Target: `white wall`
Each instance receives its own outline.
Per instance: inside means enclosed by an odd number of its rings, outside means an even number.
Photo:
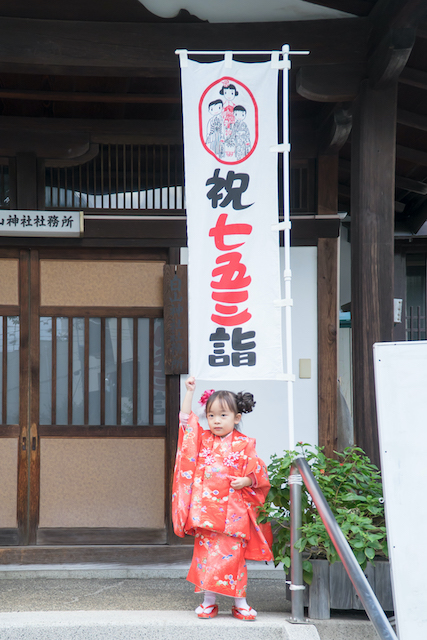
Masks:
[[[317,445],[318,439],[317,402],[318,397],[317,390],[317,247],[293,247],[291,251],[292,287],[292,296],[294,301],[292,309],[293,355],[293,372],[296,376],[294,387],[294,407],[295,439]],[[268,463],[271,455],[289,448],[287,425],[287,383],[273,381],[247,381],[240,382],[223,382],[220,387],[237,392],[244,390],[253,393],[257,404],[253,413],[243,417],[242,432],[257,439],[257,451],[261,458]],[[299,379],[299,358],[311,359],[311,379]],[[197,380],[197,401],[204,390],[215,386],[207,380]],[[181,252],[181,261],[184,265],[187,261],[187,249]],[[182,376],[181,393],[185,393],[184,379],[188,376]],[[283,248],[281,255],[283,272]]]

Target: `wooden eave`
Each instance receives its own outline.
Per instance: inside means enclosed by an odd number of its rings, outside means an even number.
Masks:
[[[310,49],[310,59],[301,56],[295,61],[294,66],[346,63],[366,57],[371,25],[366,19],[354,19],[272,23],[222,24],[197,23],[187,24],[161,24],[86,22],[70,20],[41,20],[0,17],[0,30],[3,34],[0,44],[0,72],[73,75],[147,76],[178,75],[179,69],[175,53],[176,48],[199,50],[206,49],[208,43],[215,43],[215,49],[252,50],[280,49],[284,43],[289,43],[291,48]]]
[[[205,49],[213,42],[217,49],[280,49],[283,43],[289,43],[293,49],[310,49],[311,55],[294,57],[291,78],[291,111],[294,158],[315,157],[320,153],[339,153],[339,209],[351,212],[350,191],[351,106],[362,80],[367,78],[379,88],[399,79],[396,161],[396,218],[414,232],[422,221],[427,202],[426,188],[427,178],[427,22],[427,8],[423,0],[342,0],[312,0],[317,4],[352,12],[356,17],[347,19],[253,24],[210,24],[183,13],[173,20],[163,20],[151,14],[136,0],[126,0],[121,13],[110,3],[96,3],[98,13],[80,1],[72,6],[59,1],[53,14],[45,0],[35,5],[23,0],[19,5],[9,5],[0,18],[2,37],[0,44],[0,156],[13,155],[29,142],[44,157],[60,159],[64,141],[72,124],[75,148],[87,146],[81,157],[100,141],[160,140],[177,141],[181,140],[181,114],[178,61],[174,52],[176,48]]]

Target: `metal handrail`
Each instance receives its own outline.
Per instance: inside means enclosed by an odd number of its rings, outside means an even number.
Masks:
[[[296,541],[302,535],[298,531],[301,526],[301,489],[303,481],[315,504],[326,529],[349,577],[363,605],[381,640],[398,640],[392,628],[353,552],[338,524],[309,466],[307,461],[302,455],[294,459],[289,480],[291,499],[291,570],[292,622],[304,622],[303,591],[302,553],[297,551],[294,546]]]

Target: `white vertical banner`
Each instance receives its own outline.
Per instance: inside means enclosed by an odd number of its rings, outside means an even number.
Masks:
[[[189,60],[181,61],[184,132],[185,185],[189,257],[189,316],[190,372],[197,377],[208,380],[277,379],[283,374],[282,353],[281,308],[274,303],[281,299],[278,231],[273,231],[271,226],[278,223],[278,184],[277,153],[271,152],[270,147],[277,145],[277,108],[278,70],[273,68],[271,63],[239,63],[226,56],[224,62],[200,63]]]

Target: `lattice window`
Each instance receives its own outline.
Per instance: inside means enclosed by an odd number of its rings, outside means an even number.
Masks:
[[[314,177],[315,171],[314,163],[308,160],[294,160],[290,169],[290,209],[292,214],[315,212],[315,196],[314,187],[315,181]],[[279,153],[278,164],[279,210],[281,217],[283,214],[283,205],[284,201],[283,194],[283,176],[282,157]]]
[[[45,316],[40,318],[40,425],[79,425],[124,426],[165,425],[165,388],[163,318],[119,317],[51,317]]]
[[[406,339],[410,341],[413,340],[424,340],[427,338],[426,329],[426,254],[408,254],[406,268]]]
[[[19,374],[20,318],[17,316],[0,316],[0,384],[1,388],[0,401],[0,406],[1,424],[6,425],[19,424]]]
[[[143,210],[147,211],[154,210],[182,211],[184,207],[184,197],[183,158],[182,145],[154,145],[100,144],[98,156],[82,165],[63,168],[47,167],[45,176],[46,182],[46,209],[81,209]]]

